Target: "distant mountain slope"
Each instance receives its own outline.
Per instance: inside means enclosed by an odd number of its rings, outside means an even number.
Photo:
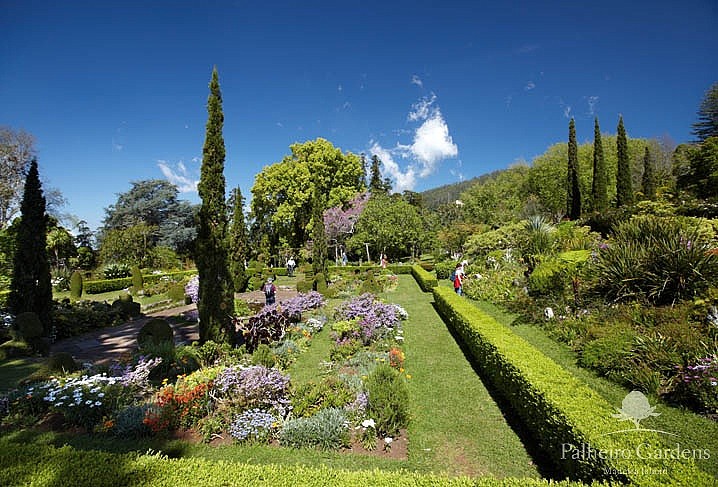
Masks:
[[[426,207],[434,209],[443,204],[457,200],[462,193],[474,185],[495,176],[505,170],[498,170],[471,179],[426,190],[420,193]]]

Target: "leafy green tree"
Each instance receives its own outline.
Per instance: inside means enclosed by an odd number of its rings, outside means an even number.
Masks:
[[[3,126],[0,130],[0,172],[1,176],[0,181],[0,229],[6,228],[18,212],[23,192],[22,190],[27,170],[31,160],[35,153],[35,141],[32,135],[22,130],[16,131],[12,128]]]
[[[43,336],[49,336],[51,332],[52,292],[49,263],[47,258],[46,239],[47,218],[45,202],[39,177],[37,162],[34,158],[31,162],[25,183],[21,205],[21,219],[17,232],[17,240],[14,256],[13,273],[10,286],[11,290],[8,303],[11,310],[15,315],[25,312],[35,312],[39,317],[43,325]]]
[[[699,198],[710,198],[718,196],[718,137],[711,137],[689,152],[690,173],[689,178],[689,187]]]
[[[620,116],[617,130],[617,165],[616,188],[616,203],[618,207],[632,204],[634,199],[632,178],[631,167],[628,150],[628,144],[627,137],[622,116]]]
[[[698,113],[698,119],[693,125],[693,129],[692,133],[697,137],[700,143],[711,137],[718,137],[718,82],[715,82],[706,93],[701,103]]]
[[[655,163],[652,157],[648,146],[646,145],[643,163],[642,190],[644,197],[650,200],[655,200],[657,188],[657,183],[655,175]]]
[[[391,259],[414,255],[428,237],[424,232],[424,223],[417,209],[399,197],[392,197],[382,194],[371,197],[364,210],[357,222],[354,234],[347,243],[348,248],[358,255],[364,255],[367,243],[369,247],[369,256],[375,260],[382,251]]]
[[[312,231],[312,238],[313,242],[312,251],[312,271],[315,276],[322,274],[325,282],[327,280],[328,268],[327,269],[328,247],[323,215],[324,211],[324,206],[322,194],[315,187],[312,204],[312,222],[313,226]]]
[[[503,171],[496,172],[489,177],[482,179],[461,194],[459,198],[460,204],[453,202],[445,206],[442,214],[447,216],[451,214],[463,213],[463,217],[468,221],[479,224],[498,225],[513,221],[519,221],[526,202],[527,185],[530,168],[525,164],[517,164]]]
[[[607,183],[606,166],[598,118],[595,118],[594,137],[593,166],[592,191],[592,209],[597,212],[604,212],[608,207],[608,200]]]
[[[581,190],[579,182],[579,171],[578,150],[577,146],[574,119],[572,118],[569,124],[568,159],[567,186],[568,190],[567,201],[567,213],[572,220],[580,219],[581,215]]]
[[[233,190],[230,204],[233,209],[231,225],[229,231],[229,239],[228,246],[229,252],[230,272],[234,285],[235,292],[245,292],[248,281],[245,270],[245,262],[248,258],[248,245],[245,219],[243,209],[244,200],[239,186]]]
[[[229,270],[226,234],[227,214],[225,199],[225,179],[224,175],[225,147],[222,131],[224,118],[222,107],[222,100],[216,66],[212,73],[208,103],[208,116],[198,192],[202,201],[198,220],[199,226],[197,238],[195,259],[199,275],[199,300],[198,304],[200,340],[203,343],[211,340],[218,343],[233,343],[235,339],[235,331],[230,315],[233,311],[233,287]]]
[[[156,226],[147,225],[146,223],[140,223],[124,229],[114,229],[106,232],[103,238],[99,252],[103,264],[120,263],[131,265],[138,265],[142,267],[152,267],[154,263],[154,249],[157,248],[153,244],[157,230]]]
[[[196,237],[195,216],[195,209],[189,202],[178,199],[178,188],[173,184],[165,180],[157,179],[132,182],[132,187],[129,191],[119,194],[116,203],[105,209],[106,214],[101,232],[101,240],[110,230],[125,229],[141,223],[149,226],[153,226],[157,229],[150,243],[151,248],[156,245],[169,247],[181,254],[188,255],[191,251]]]
[[[281,162],[265,167],[256,177],[252,190],[251,218],[253,222],[250,239],[258,246],[263,241],[268,243],[269,250],[275,252],[284,241],[291,248],[301,248],[310,236],[311,224],[312,197],[315,185],[326,198],[325,204],[328,208],[346,204],[359,192],[364,190],[362,165],[360,157],[351,153],[343,153],[326,140],[320,138],[316,140],[290,146],[292,154],[285,157]]]
[[[68,259],[77,255],[77,249],[74,244],[73,236],[64,227],[60,226],[54,218],[50,217],[47,233],[46,244],[48,255],[52,257],[52,268],[57,269],[65,267]]]

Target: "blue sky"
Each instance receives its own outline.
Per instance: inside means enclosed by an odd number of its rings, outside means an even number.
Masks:
[[[198,202],[193,186],[199,175],[211,68],[217,65],[224,102],[227,184],[249,196],[256,172],[289,154],[289,144],[324,137],[345,151],[381,154],[385,171],[399,189],[422,190],[489,172],[522,159],[528,161],[567,137],[568,117],[575,117],[579,141],[592,140],[594,115],[599,117],[603,132],[614,133],[619,114],[623,114],[629,137],[659,137],[667,134],[677,143],[691,140],[690,130],[704,92],[718,79],[718,8],[716,0],[472,2],[381,1],[347,2],[204,1],[109,2],[2,0],[0,8],[0,123],[35,134],[41,173],[48,186],[59,188],[68,200],[66,210],[98,227],[108,206],[136,180],[168,177],[183,189],[182,198]]]

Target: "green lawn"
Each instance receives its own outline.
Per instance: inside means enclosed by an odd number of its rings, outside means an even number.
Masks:
[[[567,346],[552,339],[539,326],[522,324],[512,325],[517,316],[506,312],[487,302],[472,301],[479,309],[491,315],[498,321],[510,327],[512,331],[519,335],[576,377],[584,382],[606,399],[610,403],[620,408],[623,398],[631,391],[618,384],[598,375],[592,371],[581,367],[577,363],[576,353]],[[677,441],[682,448],[695,449],[708,449],[711,453],[711,459],[707,461],[696,461],[697,466],[714,476],[718,477],[718,462],[713,454],[718,454],[718,423],[684,409],[670,406],[664,403],[659,403],[656,410],[661,415],[646,421],[647,427],[669,432],[679,435],[678,439],[674,437],[666,437],[666,448],[675,448]],[[655,397],[649,396],[650,405],[656,404],[659,400]]]
[[[0,362],[0,392],[11,390],[17,387],[19,381],[23,379],[39,369],[41,365],[41,361],[35,359],[23,358],[19,358],[17,359],[11,359]]]

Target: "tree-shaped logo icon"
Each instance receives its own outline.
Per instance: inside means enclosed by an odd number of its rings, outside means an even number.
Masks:
[[[649,402],[645,395],[638,391],[632,391],[623,399],[621,409],[617,408],[618,414],[612,414],[612,417],[619,419],[621,421],[632,421],[637,429],[641,429],[640,425],[640,421],[653,416],[658,416],[661,414],[655,412],[655,406],[650,406]]]

